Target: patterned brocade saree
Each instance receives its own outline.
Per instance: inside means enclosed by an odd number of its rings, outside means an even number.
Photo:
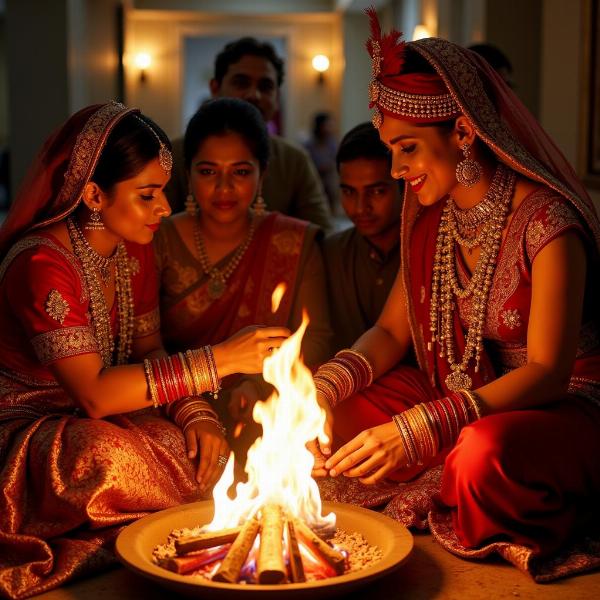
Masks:
[[[79,264],[71,253],[52,236],[38,235],[26,237],[15,245],[0,266],[0,476],[0,595],[18,599],[50,590],[76,576],[97,571],[115,562],[111,544],[122,526],[153,511],[160,510],[198,497],[193,465],[186,457],[184,440],[179,428],[150,409],[101,419],[87,418],[54,378],[48,366],[57,359],[99,351],[88,317],[89,300]],[[136,339],[154,333],[159,329],[156,280],[151,247],[127,244],[132,276]],[[118,334],[116,306],[110,312],[113,334]]]

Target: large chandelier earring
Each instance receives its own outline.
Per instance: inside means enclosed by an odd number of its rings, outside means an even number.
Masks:
[[[189,192],[186,197],[185,204],[185,210],[188,215],[193,216],[197,216],[199,212],[199,207],[195,199],[193,193]]]
[[[96,207],[91,208],[91,215],[89,220],[84,226],[84,230],[92,230],[96,231],[104,229],[104,224],[100,213],[100,209]]]
[[[266,210],[266,203],[262,195],[262,187],[260,187],[257,194],[252,206],[252,210],[255,216],[259,216],[263,215]]]
[[[457,164],[455,174],[457,182],[462,185],[469,188],[473,186],[480,181],[482,173],[481,165],[470,157],[470,149],[469,145],[465,143],[461,147],[464,157],[464,159]]]

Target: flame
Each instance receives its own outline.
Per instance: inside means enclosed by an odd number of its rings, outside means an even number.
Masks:
[[[283,282],[280,282],[276,287],[272,295],[272,314],[276,313],[280,305],[280,303],[287,289],[287,285]]]
[[[255,403],[252,418],[263,426],[263,436],[258,438],[248,451],[246,467],[247,482],[237,484],[234,499],[230,498],[227,492],[234,480],[234,462],[231,454],[224,472],[213,492],[215,511],[213,521],[204,528],[211,531],[238,526],[258,513],[263,505],[270,503],[279,504],[291,516],[302,518],[309,526],[330,528],[335,525],[335,514],[321,515],[322,507],[319,489],[311,474],[315,458],[306,447],[306,443],[316,438],[327,439],[324,432],[325,412],[316,401],[316,392],[311,372],[300,359],[301,342],[309,322],[308,316],[304,312],[301,327],[282,344],[280,349],[265,359],[263,367],[264,379],[274,385],[275,391],[267,401]]]

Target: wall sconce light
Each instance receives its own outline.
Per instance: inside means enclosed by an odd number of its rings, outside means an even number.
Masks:
[[[431,34],[429,30],[426,25],[422,24],[417,24],[413,32],[412,41],[431,37]]]
[[[147,78],[147,69],[151,66],[152,58],[150,54],[146,52],[140,52],[135,55],[134,62],[136,66],[140,71],[140,75],[139,79],[142,84],[146,82]]]
[[[314,56],[312,60],[312,66],[318,74],[317,82],[321,85],[324,83],[324,73],[329,69],[330,63],[329,58],[324,55],[320,54]]]

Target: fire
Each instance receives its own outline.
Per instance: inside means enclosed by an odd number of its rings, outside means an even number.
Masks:
[[[237,484],[235,498],[231,499],[227,493],[234,480],[234,462],[231,454],[225,470],[213,492],[215,512],[212,522],[204,528],[207,532],[239,526],[257,514],[265,504],[279,504],[290,517],[298,517],[314,528],[331,528],[335,526],[335,514],[321,515],[322,507],[319,489],[311,474],[315,458],[306,447],[306,443],[316,438],[326,440],[324,431],[325,413],[316,401],[316,391],[310,370],[300,360],[301,342],[309,322],[305,312],[300,328],[283,343],[280,349],[264,360],[263,377],[274,386],[275,391],[267,401],[255,403],[253,414],[254,420],[263,426],[263,436],[257,439],[249,450],[246,464],[247,482]],[[282,286],[278,286],[273,296],[273,306],[277,306],[275,295]]]
[[[287,289],[286,283],[280,282],[276,287],[272,295],[272,313],[276,313],[279,307],[281,301]]]

